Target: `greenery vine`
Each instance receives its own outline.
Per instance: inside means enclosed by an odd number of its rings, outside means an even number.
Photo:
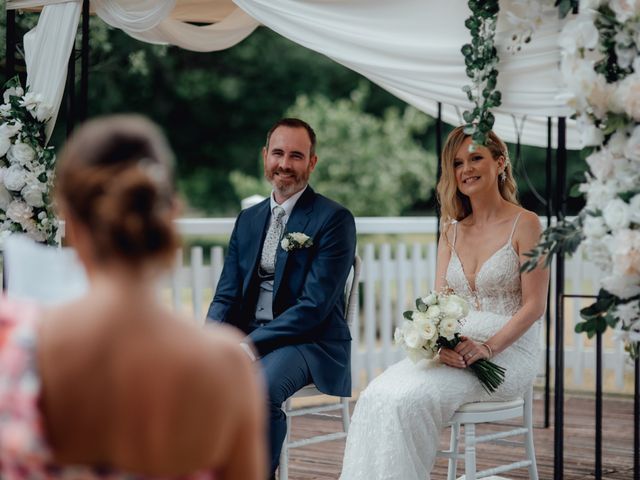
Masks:
[[[472,84],[462,87],[468,98],[473,104],[473,109],[464,111],[463,118],[466,123],[465,133],[471,136],[474,144],[485,145],[488,133],[492,128],[496,119],[490,110],[501,105],[501,93],[496,89],[498,73],[497,66],[499,59],[495,45],[495,36],[499,5],[498,0],[469,0],[468,5],[472,14],[465,22],[465,26],[471,31],[471,43],[464,44],[461,51],[465,59],[466,71],[467,76],[472,80]]]

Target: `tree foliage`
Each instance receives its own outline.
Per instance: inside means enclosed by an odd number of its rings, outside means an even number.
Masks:
[[[402,111],[390,106],[380,117],[364,112],[369,87],[363,83],[351,93],[350,97],[332,101],[322,95],[301,95],[287,112],[287,116],[297,116],[305,118],[313,125],[318,137],[318,163],[312,177],[312,185],[319,191],[345,205],[356,215],[367,216],[390,216],[404,214],[416,201],[428,199],[435,184],[435,156],[425,150],[416,138],[425,134],[427,127],[433,123],[427,116],[412,107],[405,107]]]

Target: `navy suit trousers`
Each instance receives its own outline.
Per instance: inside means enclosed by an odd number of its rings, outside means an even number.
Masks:
[[[271,473],[274,473],[278,465],[283,442],[286,436],[286,416],[282,408],[282,404],[297,391],[312,382],[310,370],[303,356],[297,346],[284,346],[273,351],[261,358],[261,362],[268,392],[269,424],[269,436],[271,460]]]

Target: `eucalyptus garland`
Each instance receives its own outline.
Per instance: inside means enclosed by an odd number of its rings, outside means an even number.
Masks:
[[[468,5],[473,14],[465,21],[465,25],[471,32],[471,43],[463,45],[461,51],[464,56],[467,76],[472,80],[472,84],[464,86],[463,90],[474,106],[472,110],[465,110],[462,117],[466,123],[465,133],[472,136],[473,143],[477,145],[485,145],[488,133],[492,128],[496,119],[490,110],[501,105],[501,93],[496,89],[498,73],[497,66],[499,59],[495,45],[495,36],[499,5],[498,0],[469,0]]]

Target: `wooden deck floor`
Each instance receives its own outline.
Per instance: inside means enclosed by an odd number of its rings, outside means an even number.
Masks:
[[[595,400],[590,397],[565,395],[565,431],[564,480],[593,479],[595,447],[594,438]],[[603,478],[607,480],[631,480],[633,476],[633,403],[631,398],[605,398],[603,412]],[[292,450],[290,460],[290,476],[291,480],[337,479],[341,468],[344,441],[332,441]],[[540,394],[536,392],[534,406],[535,441],[537,462],[540,480],[553,479],[554,448],[554,428],[543,429],[543,401]],[[483,444],[478,447],[478,469],[490,468],[501,462],[506,463],[523,459],[523,447]],[[320,417],[303,416],[293,420],[293,439],[314,434],[335,431],[341,427],[339,421]],[[446,459],[438,459],[431,479],[437,480],[446,478]],[[526,468],[509,472],[503,475],[511,479],[529,479]],[[441,437],[443,449],[448,443],[448,430]],[[497,426],[489,425],[482,428],[481,432],[496,430]],[[459,464],[459,476],[462,472],[463,465]]]

